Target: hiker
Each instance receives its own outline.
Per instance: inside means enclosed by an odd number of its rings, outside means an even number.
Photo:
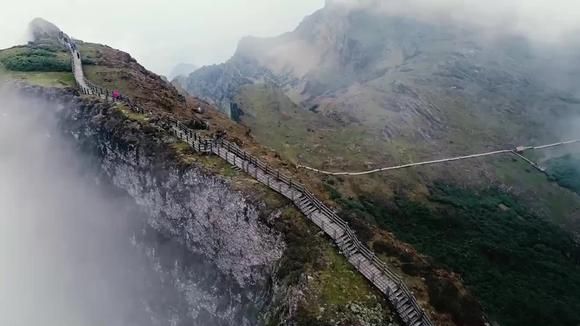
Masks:
[[[118,90],[114,90],[112,93],[112,96],[113,100],[118,100],[120,97],[120,92]]]
[[[80,54],[81,53],[77,52],[77,56],[80,61]]]

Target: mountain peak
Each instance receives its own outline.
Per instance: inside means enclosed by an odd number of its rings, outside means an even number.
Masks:
[[[34,18],[29,24],[29,29],[30,33],[35,41],[44,38],[52,38],[57,37],[61,31],[56,25],[42,18]]]

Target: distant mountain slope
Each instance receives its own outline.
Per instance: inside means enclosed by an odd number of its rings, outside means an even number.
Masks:
[[[185,90],[210,102],[258,134],[263,130],[270,130],[280,121],[295,133],[283,141],[269,137],[257,139],[295,161],[332,170],[356,170],[418,160],[555,140],[574,136],[574,126],[570,124],[580,112],[580,104],[576,92],[577,65],[562,62],[580,62],[580,56],[548,51],[550,55],[534,50],[526,40],[515,36],[489,38],[481,31],[444,23],[430,23],[406,17],[389,16],[381,12],[364,9],[347,9],[338,1],[328,1],[326,7],[309,16],[293,31],[274,38],[246,38],[241,41],[234,56],[226,63],[201,68],[187,77],[175,81]],[[281,101],[294,103],[299,114],[281,111],[264,119],[253,112],[264,100],[263,84]],[[316,119],[303,119],[300,113],[315,113]],[[463,179],[473,179],[462,174]]]
[[[532,126],[540,125],[549,119],[565,116],[570,110],[578,108],[578,103],[568,94],[548,87],[537,75],[539,69],[550,68],[550,62],[534,56],[525,40],[512,37],[496,40],[487,40],[476,31],[448,25],[433,25],[407,18],[391,17],[365,10],[346,10],[330,3],[327,7],[306,18],[295,31],[270,39],[246,38],[241,41],[235,56],[224,64],[202,68],[180,81],[181,86],[190,93],[215,103],[228,112],[243,86],[264,83],[272,84],[283,90],[292,101],[304,109],[313,109],[332,120],[355,122],[367,128],[371,134],[383,141],[427,142],[434,147],[434,154],[448,147],[448,142],[467,136],[471,147],[475,145],[512,143],[556,137],[545,128],[534,128],[533,134],[522,129],[521,125]],[[473,132],[475,138],[465,134],[466,129]]]
[[[173,80],[174,79],[181,76],[186,76],[192,73],[199,68],[195,65],[186,63],[180,63],[173,68],[168,76],[167,76],[169,80]]]

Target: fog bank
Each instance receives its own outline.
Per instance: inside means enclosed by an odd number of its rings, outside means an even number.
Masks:
[[[580,29],[580,2],[572,0],[555,0],[551,1],[539,0],[491,0],[485,1],[467,0],[329,0],[327,2],[350,9],[358,9],[365,8],[395,16],[405,16],[429,21],[445,23],[452,22],[461,25],[479,27],[491,34],[517,34],[525,37],[532,41],[562,45],[575,37],[574,33]]]
[[[95,182],[96,175],[66,141],[60,137],[51,114],[47,114],[55,109],[54,105],[20,98],[4,90],[0,90],[0,181],[0,325],[21,326],[41,325],[45,326],[80,325],[166,325],[151,308],[156,300],[170,302],[165,293],[157,299],[159,280],[141,252],[131,244],[132,234],[142,229],[144,219],[130,200],[109,188]]]

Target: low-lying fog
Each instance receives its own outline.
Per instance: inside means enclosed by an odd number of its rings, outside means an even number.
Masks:
[[[21,99],[0,89],[0,325],[13,326],[48,326],[177,325],[188,324],[187,305],[171,280],[160,271],[160,264],[151,260],[155,255],[158,236],[148,236],[150,243],[138,243],[149,230],[144,225],[145,218],[128,198],[97,182],[95,170],[87,168],[92,163],[82,159],[57,131],[56,123],[48,113],[55,107],[35,101]]]

